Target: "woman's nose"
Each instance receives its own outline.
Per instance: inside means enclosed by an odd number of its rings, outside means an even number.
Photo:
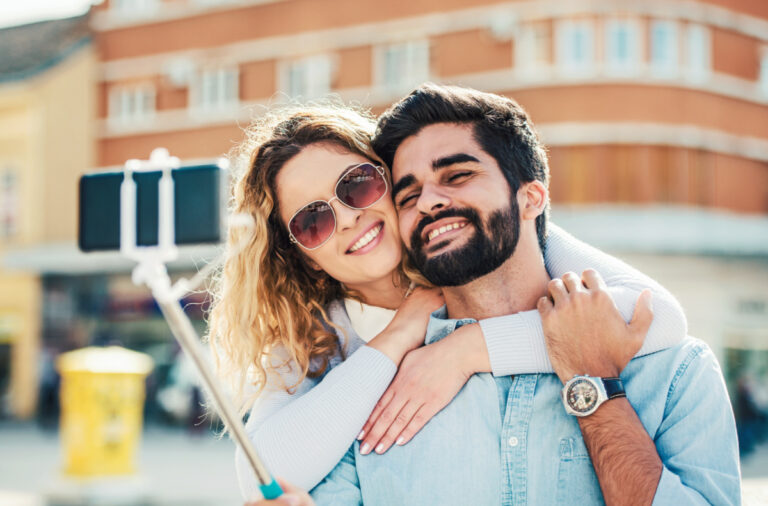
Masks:
[[[346,230],[355,226],[364,210],[354,209],[343,204],[337,199],[330,203],[333,207],[336,217],[336,225],[338,231]]]

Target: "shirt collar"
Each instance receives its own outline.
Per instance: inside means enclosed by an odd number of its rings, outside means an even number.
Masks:
[[[429,344],[438,341],[453,332],[458,328],[464,325],[477,322],[477,320],[471,318],[457,319],[449,319],[447,313],[447,308],[444,304],[443,306],[431,314],[426,333],[425,344]]]

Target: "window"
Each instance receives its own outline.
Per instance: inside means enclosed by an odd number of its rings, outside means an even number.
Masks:
[[[284,90],[289,96],[294,98],[299,97],[306,99],[319,98],[329,93],[331,88],[331,76],[332,72],[331,59],[327,56],[314,56],[291,62],[286,67],[284,80],[285,80]]]
[[[426,41],[413,41],[404,43],[395,44],[385,47],[382,52],[380,65],[378,82],[388,90],[394,92],[403,92],[429,79],[429,48]]]
[[[610,73],[616,73],[625,74],[637,71],[640,58],[640,31],[636,22],[629,20],[607,20],[605,27],[605,59],[604,57],[606,71]]]
[[[145,85],[141,86],[127,87],[122,86],[116,87],[110,92],[109,103],[109,121],[115,124],[121,124],[142,123],[146,122],[153,117],[155,109],[155,93],[154,88],[150,85]]]
[[[588,73],[593,70],[594,54],[594,30],[592,21],[563,21],[558,24],[556,53],[557,63],[561,70],[567,74],[581,74]]]
[[[657,75],[674,75],[677,70],[679,57],[678,32],[678,26],[674,21],[659,20],[651,22],[650,33],[651,40],[650,49],[650,62],[651,72]]]
[[[18,197],[19,192],[18,183],[16,172],[9,168],[0,171],[0,238],[9,238],[13,236],[17,233],[19,220],[18,213],[19,202]]]
[[[515,60],[521,71],[532,71],[547,66],[550,60],[550,30],[548,25],[540,24],[534,24],[525,26],[515,44],[516,49]]]
[[[207,112],[226,110],[236,107],[239,101],[239,75],[236,69],[227,68],[203,69],[197,79],[193,81],[191,92],[191,103],[196,110]]]
[[[711,46],[710,33],[706,27],[700,25],[692,24],[688,26],[687,35],[687,69],[689,79],[699,81],[706,79],[709,74],[711,66]]]

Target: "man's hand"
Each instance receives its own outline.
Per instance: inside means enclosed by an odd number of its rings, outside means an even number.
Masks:
[[[278,481],[284,492],[279,498],[272,500],[263,499],[259,501],[246,503],[246,506],[315,506],[315,504],[309,495],[305,492],[279,479],[276,481]]]
[[[652,321],[651,294],[648,290],[643,291],[638,299],[632,319],[628,324],[623,319],[608,293],[605,283],[596,271],[590,269],[583,272],[581,280],[575,273],[566,273],[562,279],[553,279],[548,286],[550,297],[542,297],[538,304],[550,359],[557,374],[564,384],[575,375],[586,375],[598,377],[617,377],[623,369],[641,347]]]
[[[361,454],[365,455],[372,451],[381,454],[387,451],[393,443],[400,445],[406,444],[424,425],[453,399],[476,370],[473,357],[477,355],[480,362],[483,354],[486,367],[490,369],[486,349],[476,346],[471,336],[483,337],[477,324],[462,327],[444,339],[409,352],[403,360],[396,376],[377,404],[361,432]]]

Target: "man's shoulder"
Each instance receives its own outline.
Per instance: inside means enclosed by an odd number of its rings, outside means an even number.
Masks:
[[[672,364],[687,365],[700,359],[707,360],[716,360],[713,352],[707,343],[697,338],[691,336],[687,336],[672,347],[633,359],[627,367],[634,366],[639,370],[657,364]]]
[[[666,383],[672,388],[685,375],[695,370],[708,369],[716,371],[720,374],[720,369],[715,356],[708,344],[701,340],[693,337],[687,336],[673,347],[633,359],[621,374],[625,381],[640,380],[652,380],[655,384]]]

